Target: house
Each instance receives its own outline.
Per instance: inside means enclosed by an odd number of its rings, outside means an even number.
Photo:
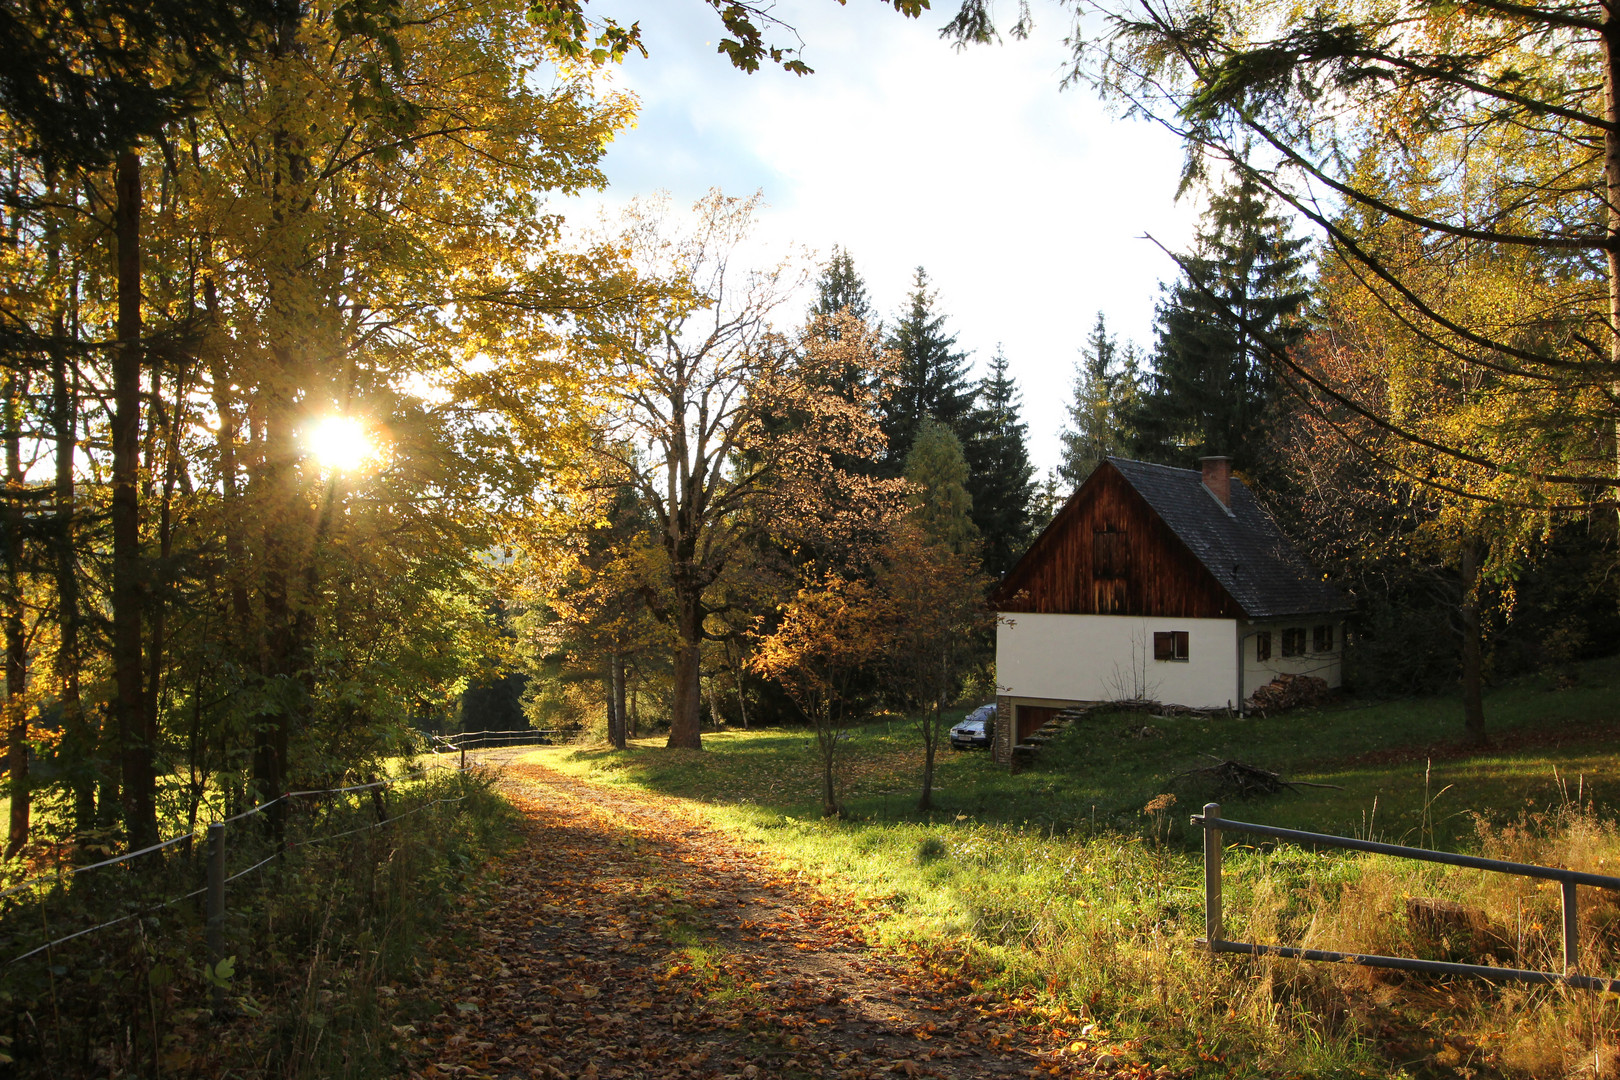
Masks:
[[[998,719],[995,753],[1001,760],[1059,710],[1079,704],[1138,699],[1197,708],[1238,708],[1258,688],[1282,673],[1310,674],[1337,688],[1341,682],[1345,598],[1299,555],[1224,457],[1203,458],[1201,471],[1111,457],[1100,463],[1000,584],[992,598],[999,614],[996,651]]]

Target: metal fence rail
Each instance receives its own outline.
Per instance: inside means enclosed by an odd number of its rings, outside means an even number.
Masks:
[[[1364,964],[1368,966],[1475,977],[1491,981],[1520,981],[1562,985],[1609,992],[1620,992],[1620,980],[1579,974],[1578,885],[1620,891],[1620,878],[1563,869],[1424,849],[1223,819],[1219,803],[1207,803],[1203,814],[1191,816],[1192,824],[1204,829],[1204,844],[1206,938],[1199,941],[1215,953],[1270,955],[1314,961]],[[1222,831],[1247,833],[1312,846],[1339,848],[1560,882],[1562,903],[1563,973],[1520,969],[1230,941],[1225,939],[1222,903]]]

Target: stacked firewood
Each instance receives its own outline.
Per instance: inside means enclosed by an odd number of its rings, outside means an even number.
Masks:
[[[1279,675],[1269,683],[1257,689],[1249,700],[1248,705],[1249,710],[1265,715],[1299,707],[1321,704],[1329,697],[1330,687],[1322,678],[1306,675],[1285,674]]]

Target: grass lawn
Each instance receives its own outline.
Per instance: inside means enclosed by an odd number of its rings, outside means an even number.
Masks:
[[[886,938],[926,948],[949,942],[986,988],[1091,1016],[1130,1054],[1197,1075],[1590,1077],[1593,1055],[1620,1046],[1620,1011],[1553,990],[1385,978],[1374,971],[1274,960],[1211,959],[1193,943],[1202,932],[1201,870],[1187,819],[1212,793],[1184,773],[1227,757],[1337,788],[1302,788],[1222,807],[1228,817],[1454,849],[1488,848],[1505,857],[1606,869],[1620,861],[1611,808],[1620,803],[1620,660],[1586,664],[1567,690],[1535,677],[1496,687],[1485,702],[1495,748],[1472,755],[1461,743],[1461,710],[1453,698],[1340,705],[1245,720],[1121,713],[1094,716],[1072,727],[1015,775],[978,752],[941,754],[933,813],[914,810],[922,764],[918,737],[902,719],[866,724],[851,738],[842,789],[846,818],[821,820],[812,738],[800,730],[705,734],[703,752],[664,750],[659,739],[642,739],[624,754],[596,748],[540,747],[529,758],[569,773],[688,798],[707,806],[713,821],[776,853],[790,867],[833,888],[881,900],[891,915],[874,929]],[[1427,955],[1436,947],[1406,925],[1406,897],[1448,898],[1486,911],[1522,966],[1556,966],[1557,890],[1519,889],[1520,880],[1370,857],[1283,849],[1269,853],[1234,851],[1227,858],[1228,928],[1235,937],[1353,951]],[[1620,971],[1620,907],[1587,910],[1590,971]],[[1142,812],[1150,798],[1175,793],[1175,808],[1155,820]],[[1530,829],[1507,827],[1528,812]]]
[[[936,775],[936,812],[920,816],[914,810],[922,769],[921,741],[907,721],[890,718],[855,729],[844,768],[842,796],[852,818],[879,821],[972,821],[1034,825],[1057,832],[1104,826],[1132,831],[1145,827],[1143,806],[1161,792],[1178,796],[1170,837],[1188,840],[1185,818],[1217,793],[1189,772],[1227,757],[1279,772],[1286,778],[1336,786],[1295,788],[1267,798],[1223,801],[1226,816],[1285,826],[1447,847],[1468,846],[1474,831],[1472,812],[1505,815],[1577,800],[1604,808],[1620,804],[1620,659],[1586,664],[1575,686],[1555,691],[1551,678],[1531,677],[1496,688],[1485,700],[1494,748],[1477,754],[1462,744],[1460,705],[1446,698],[1370,703],[1351,700],[1328,707],[1251,719],[1157,716],[1136,712],[1097,715],[1071,727],[1018,775],[994,764],[986,752],[941,752]],[[707,733],[702,753],[666,751],[660,738],[639,739],[623,756],[603,749],[540,748],[534,758],[561,769],[717,804],[749,803],[796,817],[814,816],[819,806],[813,739],[799,729]]]

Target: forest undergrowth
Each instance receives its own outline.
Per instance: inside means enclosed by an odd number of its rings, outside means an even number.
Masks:
[[[298,805],[279,841],[251,817],[230,832],[226,907],[224,963],[209,965],[202,895],[205,845],[96,870],[52,886],[7,897],[0,918],[0,1059],[18,1077],[372,1077],[397,1075],[404,1059],[391,1021],[403,990],[423,964],[472,934],[456,920],[488,882],[490,862],[514,840],[514,810],[494,789],[492,773],[436,773],[377,799],[372,792]],[[122,921],[13,962],[40,944],[112,920]]]

